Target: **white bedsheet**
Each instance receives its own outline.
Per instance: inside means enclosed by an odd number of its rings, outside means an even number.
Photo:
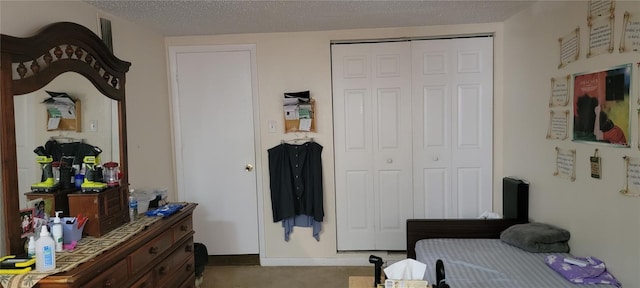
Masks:
[[[579,288],[594,288],[615,287],[610,285],[584,285],[574,284],[568,281],[545,264],[544,257],[551,254],[564,255],[570,257],[568,253],[531,253],[505,243],[498,239],[427,239],[416,242],[416,250],[417,260],[427,265],[424,278],[430,283],[435,283],[435,263],[437,259],[443,259],[447,282],[452,288]]]

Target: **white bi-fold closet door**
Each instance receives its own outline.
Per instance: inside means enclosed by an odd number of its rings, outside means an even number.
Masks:
[[[492,196],[492,154],[493,50],[491,37],[332,45],[332,60],[335,152],[336,200],[338,250],[406,250],[406,218],[475,218],[484,211],[491,210]]]

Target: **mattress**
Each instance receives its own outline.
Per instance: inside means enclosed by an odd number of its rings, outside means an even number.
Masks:
[[[544,261],[545,256],[553,254],[571,257],[569,253],[531,253],[505,243],[498,239],[426,239],[416,242],[416,260],[426,264],[427,266],[424,277],[429,283],[435,283],[435,264],[437,259],[443,259],[447,283],[453,288],[561,288],[584,288],[585,285],[573,284],[547,266]],[[615,287],[611,285],[586,285],[593,288]]]

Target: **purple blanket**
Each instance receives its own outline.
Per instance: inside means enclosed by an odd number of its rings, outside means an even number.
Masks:
[[[587,262],[587,266],[582,267],[564,262],[565,257],[558,255],[550,255],[545,258],[546,264],[570,282],[578,284],[609,284],[617,287],[621,287],[621,284],[607,271],[604,263],[598,259],[594,257],[579,258],[575,257],[574,259],[576,259]]]

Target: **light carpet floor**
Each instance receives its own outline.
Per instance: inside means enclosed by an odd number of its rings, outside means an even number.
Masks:
[[[366,266],[345,266],[341,267],[329,266],[280,266],[276,267],[272,266],[207,266],[203,274],[204,278],[199,288],[249,288],[253,287],[262,288],[348,288],[348,280],[349,276],[374,276],[374,265],[370,267]]]

